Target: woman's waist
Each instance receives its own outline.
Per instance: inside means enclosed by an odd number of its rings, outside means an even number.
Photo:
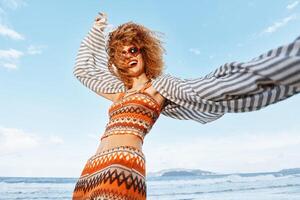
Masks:
[[[142,151],[143,140],[139,137],[133,134],[118,134],[105,136],[107,135],[103,134],[102,138],[101,136],[101,141],[96,153],[99,153],[106,150],[117,147],[124,146],[130,146],[138,150]],[[106,137],[103,137],[104,136]]]
[[[127,128],[121,127],[109,128],[107,127],[103,135],[101,136],[101,140],[103,140],[103,139],[114,135],[115,136],[120,135],[124,135],[124,136],[128,135],[132,135],[139,138],[142,142],[142,144],[145,136],[148,132],[143,130],[137,129],[130,127],[125,127]]]

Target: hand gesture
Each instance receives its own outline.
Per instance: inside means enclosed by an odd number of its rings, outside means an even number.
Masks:
[[[96,16],[94,25],[98,27],[102,32],[104,29],[107,25],[107,14],[99,12],[100,13]]]

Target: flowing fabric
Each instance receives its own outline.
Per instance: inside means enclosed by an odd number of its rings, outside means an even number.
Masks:
[[[164,74],[152,80],[153,87],[163,96],[167,99],[161,113],[166,116],[183,120],[194,120],[203,124],[209,122],[214,121],[228,112],[232,112],[236,113],[241,112],[255,111],[285,99],[300,92],[300,36],[297,39],[290,43],[270,50],[247,62],[236,62],[226,63],[204,77],[192,79],[184,79],[173,76],[169,74]],[[106,40],[104,32],[94,25],[81,43],[77,57],[73,73],[80,82],[96,93],[119,93],[125,91],[125,86],[118,78],[109,71],[107,65]]]

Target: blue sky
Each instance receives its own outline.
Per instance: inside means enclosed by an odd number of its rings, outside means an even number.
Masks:
[[[87,159],[95,153],[101,135],[108,120],[107,111],[111,103],[84,87],[72,74],[75,58],[80,42],[88,31],[99,10],[108,13],[109,23],[114,26],[130,21],[139,23],[164,34],[166,72],[178,77],[185,78],[201,77],[228,61],[246,61],[270,49],[294,40],[300,33],[300,1],[292,0],[250,0],[240,1],[236,0],[224,1],[219,0],[155,1],[138,1],[134,0],[118,1],[76,1],[0,0],[0,176],[39,176],[78,177]],[[245,172],[278,170],[283,168],[300,167],[300,122],[299,118],[300,106],[300,96],[297,95],[284,101],[255,112],[236,114],[227,114],[220,119],[205,125],[192,121],[177,120],[161,116],[145,140],[143,149],[146,155],[147,173],[169,168],[194,168],[219,172]]]

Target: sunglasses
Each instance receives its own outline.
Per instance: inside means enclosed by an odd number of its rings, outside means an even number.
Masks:
[[[121,55],[125,57],[128,53],[129,54],[134,57],[138,56],[140,53],[140,48],[134,46],[132,47],[131,47],[127,50],[123,50],[121,54],[123,54]]]

